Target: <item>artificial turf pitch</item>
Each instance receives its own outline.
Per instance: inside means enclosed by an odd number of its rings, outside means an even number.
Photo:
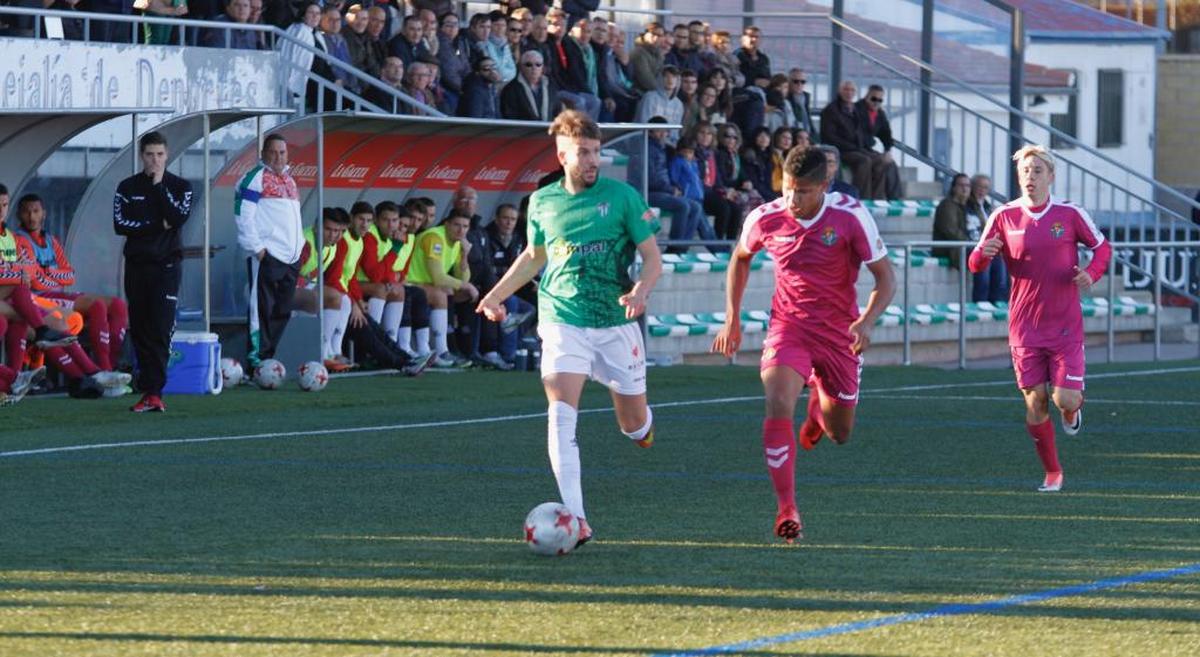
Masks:
[[[586,502],[597,539],[562,559],[536,557],[521,542],[521,521],[530,507],[558,497],[545,452],[544,401],[535,375],[491,372],[338,379],[324,392],[230,390],[216,398],[170,397],[165,415],[134,416],[125,409],[134,400],[29,400],[0,414],[0,656],[62,655],[650,655],[688,651],[704,654],[1139,656],[1200,654],[1200,361],[1090,367],[1083,433],[1058,437],[1066,481],[1063,493],[1037,494],[1041,476],[1009,370],[954,372],[920,368],[867,368],[855,437],[841,448],[825,442],[798,458],[798,486],[807,539],[788,548],[770,535],[775,506],[760,450],[761,392],[755,368],[677,367],[649,371],[658,435],[652,450],[637,449],[617,431],[605,391],[590,385],[579,424]],[[28,450],[91,445],[102,448],[32,453]]]

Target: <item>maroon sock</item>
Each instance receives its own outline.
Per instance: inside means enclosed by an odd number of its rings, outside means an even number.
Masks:
[[[109,355],[110,369],[114,368],[120,363],[122,350],[125,339],[128,322],[128,313],[127,306],[124,300],[119,298],[113,298],[108,306],[109,346]]]
[[[764,420],[762,433],[764,452],[769,474],[774,488],[779,510],[787,506],[795,506],[795,443],[793,421],[789,418],[768,418]]]
[[[103,302],[96,300],[89,306],[85,316],[85,320],[93,353],[97,364],[102,370],[111,370],[112,366],[110,362],[110,329],[108,319],[108,309]]]
[[[66,346],[64,350],[79,367],[85,375],[92,375],[102,370],[87,354],[77,342]]]
[[[1058,459],[1053,422],[1048,418],[1045,422],[1037,425],[1027,424],[1027,430],[1034,441],[1036,450],[1046,473],[1058,473],[1062,471]]]
[[[23,367],[26,353],[26,337],[29,329],[27,324],[18,320],[10,323],[5,335],[6,363],[8,367],[19,370]]]
[[[15,379],[17,374],[13,369],[0,365],[0,392],[6,393],[11,391],[11,385]]]
[[[7,300],[23,321],[36,330],[43,325],[43,313],[33,301],[28,287],[21,285],[13,286],[12,291]]]
[[[44,350],[47,358],[54,366],[65,374],[71,380],[84,378],[85,374],[78,364],[71,357],[63,347],[55,347]]]

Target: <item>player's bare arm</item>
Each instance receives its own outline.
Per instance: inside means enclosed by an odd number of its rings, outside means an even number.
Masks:
[[[1083,270],[1076,266],[1074,269],[1073,282],[1081,293],[1089,290],[1095,282],[1087,271]]]
[[[729,357],[739,350],[741,341],[740,310],[743,296],[750,272],[751,261],[753,254],[746,250],[739,242],[731,256],[727,272],[725,322],[722,328],[715,338],[711,351]]]
[[[484,315],[489,321],[501,322],[507,314],[502,302],[526,284],[546,265],[547,259],[545,247],[530,245],[518,256],[514,263],[491,291],[480,300],[476,312]],[[661,258],[658,265],[661,272]]]
[[[619,303],[626,308],[626,318],[634,319],[645,311],[647,301],[662,272],[662,261],[655,237],[652,235],[637,245],[638,252],[642,259],[642,265],[638,281],[634,285],[630,292],[619,297]]]
[[[886,309],[894,296],[896,286],[894,273],[890,261],[885,257],[867,264],[868,269],[874,277],[875,285],[870,295],[866,308],[859,318],[849,326],[849,331],[853,338],[851,349],[853,353],[859,354],[867,350],[869,346],[871,333],[876,321]]]

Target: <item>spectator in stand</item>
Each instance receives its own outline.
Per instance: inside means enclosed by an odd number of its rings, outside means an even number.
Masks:
[[[696,99],[696,94],[699,87],[699,82],[697,74],[693,70],[680,68],[680,85],[677,95],[686,108],[689,105]]]
[[[662,76],[658,88],[644,94],[639,102],[634,119],[635,123],[646,123],[653,117],[663,117],[667,123],[681,125],[684,114],[684,105],[676,95],[679,82],[679,70],[669,65],[663,68]],[[678,137],[678,133],[669,134],[669,140],[672,144]]]
[[[430,89],[433,73],[428,63],[417,61],[407,67],[405,83],[402,87],[402,91],[418,102],[430,107],[436,107],[437,99]],[[427,115],[427,111],[417,106],[412,106],[409,113],[420,116]]]
[[[437,36],[439,43],[437,56],[441,70],[440,83],[449,103],[456,106],[462,91],[463,80],[471,71],[472,56],[470,43],[466,34],[461,32],[459,28],[460,23],[457,14],[449,13],[441,16],[439,32]]]
[[[740,130],[735,123],[727,123],[720,127],[716,160],[720,179],[724,181],[726,189],[734,190],[737,196],[734,202],[742,211],[738,217],[739,229],[720,235],[726,239],[737,239],[740,234],[740,222],[746,216],[746,212],[761,205],[764,201],[748,176],[741,157],[743,146]]]
[[[787,93],[785,100],[785,111],[789,112],[794,120],[788,124],[806,130],[810,135],[814,133],[814,129],[811,114],[811,94],[806,90],[807,78],[803,68],[793,68],[789,71]]]
[[[859,199],[859,190],[853,185],[844,181],[841,176],[840,165],[840,154],[836,146],[829,144],[823,144],[816,147],[826,155],[826,167],[827,178],[829,182],[828,193],[839,193],[855,199]]]
[[[738,233],[744,209],[738,206],[738,194],[724,178],[718,163],[716,148],[716,138],[717,128],[705,121],[701,121],[694,126],[692,131],[685,133],[695,145],[695,159],[704,190],[703,205],[705,213],[714,217],[714,232],[717,239],[729,239]]]
[[[350,63],[357,70],[377,77],[377,72],[373,74],[369,72],[371,67],[368,61],[367,38],[367,12],[361,9],[361,5],[352,5],[346,14],[345,25],[341,28],[340,35],[346,45]],[[379,64],[376,64],[375,71],[379,70]]]
[[[710,86],[717,92],[716,103],[716,115],[720,116],[720,120],[714,120],[714,124],[727,121],[733,116],[733,96],[728,75],[723,68],[714,68],[700,80],[702,85]]]
[[[509,16],[510,20],[519,22],[519,34],[522,41],[529,36],[534,15],[528,7],[521,7],[511,12]],[[513,25],[510,21],[510,32],[513,28]],[[543,17],[545,12],[540,12]]]
[[[835,146],[839,149],[841,159],[851,170],[853,184],[866,199],[884,198],[882,170],[882,158],[870,148],[871,139],[864,131],[865,121],[855,100],[857,89],[853,81],[843,80],[838,89],[838,97],[831,101],[821,112],[821,142]]]
[[[672,47],[666,54],[664,58],[665,64],[676,66],[682,71],[689,71],[697,76],[705,70],[698,51],[692,46],[688,24],[679,23],[672,27]]]
[[[772,165],[771,184],[772,190],[778,197],[782,192],[782,179],[785,161],[788,153],[793,148],[793,136],[790,128],[780,127],[773,132],[771,142],[771,161]]]
[[[438,18],[439,14],[435,14],[432,10],[424,9],[417,14],[421,20],[422,30],[421,44],[428,54],[434,57],[438,55],[440,44],[438,38],[439,21]]]
[[[475,304],[480,294],[471,281],[468,259],[472,244],[465,238],[470,226],[470,217],[454,209],[442,224],[426,230],[417,236],[416,248],[409,272],[409,282],[421,286],[427,295],[431,309],[430,322],[433,345],[418,345],[419,352],[431,346],[437,356],[432,365],[440,368],[468,366],[469,360],[450,354],[448,339],[449,304],[453,302]]]
[[[412,70],[412,65],[422,54],[426,54],[429,50],[422,44],[423,23],[418,16],[407,16],[404,20],[401,32],[388,41],[389,53],[402,59],[407,70]]]
[[[202,31],[199,45],[206,47],[253,50],[257,49],[257,43],[254,32],[238,29],[210,28]],[[249,20],[250,14],[250,0],[227,0],[224,13],[214,18],[213,21],[242,25],[246,24]]]
[[[189,8],[186,0],[148,0],[144,13],[149,16],[164,18],[181,18],[188,15]],[[175,27],[168,25],[146,23],[143,27],[143,38],[145,43],[155,45],[178,44]]]
[[[277,41],[282,59],[293,62],[296,66],[289,71],[288,88],[294,96],[305,98],[306,110],[310,112],[316,111],[322,92],[318,84],[303,73],[306,69],[322,79],[333,81],[333,74],[327,62],[323,59],[314,55],[310,50],[296,46],[291,40],[284,39]],[[325,50],[324,40],[318,31],[321,18],[321,5],[315,1],[310,1],[304,5],[297,21],[288,27],[287,34],[300,43],[317,50]]]
[[[800,148],[807,149],[813,146],[812,138],[808,131],[798,127],[791,128],[793,139],[793,148]]]
[[[464,35],[469,48],[471,61],[491,55],[491,47],[489,41],[491,22],[487,13],[476,13],[471,16],[468,28]]]
[[[249,18],[247,22],[252,25],[263,25],[264,0],[250,0],[250,11]],[[253,36],[257,50],[268,50],[267,33],[260,31],[254,31]],[[185,2],[187,0],[180,0]]]
[[[491,22],[491,29],[489,33],[490,52],[495,60],[498,75],[501,83],[506,83],[514,78],[516,74],[516,60],[508,36],[508,20],[501,11],[493,11],[488,15]]]
[[[650,205],[657,207],[671,214],[671,220],[668,239],[672,241],[692,239],[700,229],[700,222],[708,220],[704,217],[702,203],[684,197],[681,189],[671,181],[669,173],[669,155],[667,141],[668,130],[664,129],[653,129],[648,131],[647,195]],[[689,247],[680,245],[671,245],[665,251],[669,253],[686,253]],[[654,116],[647,121],[653,124],[667,124],[666,119],[660,116]]]
[[[662,71],[665,65],[665,54],[670,48],[670,44],[661,25],[653,22],[647,24],[645,31],[635,45],[632,53],[629,58],[633,83],[638,92],[643,93],[657,90],[661,81]]]
[[[524,38],[522,44],[522,52],[535,50],[541,54],[543,62],[546,63],[547,68],[546,72],[549,78],[549,65],[550,59],[554,52],[553,42],[550,38],[546,16],[538,14],[531,17],[528,34]]]
[[[249,253],[249,340],[247,360],[252,369],[273,356],[289,320],[304,242],[298,190],[288,168],[288,144],[282,135],[275,133],[264,138],[261,161],[243,177],[236,188],[234,209],[239,245]]]
[[[44,231],[46,213],[43,200],[37,194],[25,194],[19,200],[17,206],[20,229],[15,232],[26,240],[31,250],[32,289],[42,298],[55,300],[83,316],[88,334],[92,358],[103,371],[115,371],[119,362],[128,322],[128,314],[125,301],[118,297],[104,296],[68,291],[76,282],[75,272],[60,241]],[[190,197],[187,202],[190,208]]]
[[[699,60],[701,69],[697,72],[703,77],[707,75],[715,65],[714,51],[711,46],[711,28],[701,20],[694,20],[688,23],[688,39],[690,49],[695,52]]]
[[[553,9],[546,15],[551,49],[550,59],[547,63],[548,71],[558,86],[558,98],[563,105],[584,112],[595,121],[599,118],[601,102],[598,96],[592,91],[588,74],[587,58],[595,59],[591,49],[582,44],[569,34],[567,27],[567,15],[562,9]],[[594,71],[594,60],[592,66]]]
[[[336,5],[327,5],[322,9],[320,29],[326,51],[338,62],[332,62],[331,66],[335,83],[342,88],[352,91],[358,91],[358,80],[350,72],[354,67],[346,40],[341,36],[342,20],[341,12]],[[326,110],[331,109],[327,103]],[[235,2],[240,0],[231,0]]]
[[[405,104],[396,97],[373,85],[364,92],[364,100],[368,101],[393,114],[407,114]],[[404,63],[399,57],[389,56],[384,59],[384,65],[380,74],[380,80],[388,87],[403,92],[404,70]]]
[[[500,108],[501,116],[506,119],[550,122],[561,110],[561,103],[557,100],[557,88],[544,74],[544,66],[541,53],[536,50],[526,50],[521,56],[518,76],[503,88],[500,98]]]
[[[770,83],[772,76],[769,57],[760,50],[761,30],[755,26],[748,26],[743,30],[740,49],[736,51],[735,55],[738,62],[738,69],[743,76],[747,87],[756,86],[765,89]]]
[[[777,196],[772,188],[773,170],[772,145],[772,136],[769,130],[763,126],[751,133],[752,139],[742,150],[742,162],[746,177],[750,180],[756,190],[764,200],[774,200]]]
[[[970,240],[978,242],[989,218],[999,205],[991,199],[992,181],[987,175],[978,174],[971,178],[971,194],[967,204],[967,232]],[[987,301],[992,303],[1007,302],[1009,298],[1009,284],[1007,268],[1003,258],[994,258],[988,268],[978,273],[973,273],[972,301],[976,302]]]
[[[463,94],[458,105],[457,116],[487,119],[496,119],[500,118],[498,99],[495,85],[500,81],[500,75],[493,59],[487,58],[478,58],[475,63],[474,71],[465,78],[463,85]]]
[[[446,13],[455,11],[455,3],[453,0],[408,0],[408,4],[415,13],[426,10],[430,11],[436,16],[440,16]]]
[[[745,83],[745,78],[740,69],[740,63],[732,48],[732,38],[730,33],[726,31],[717,31],[712,38],[712,54],[711,59],[714,70],[718,69],[724,72],[730,87],[742,87]]]
[[[788,81],[786,76],[779,74],[772,77],[771,85],[764,92],[763,120],[762,124],[773,133],[781,128],[790,128],[793,117],[785,108],[785,94]]]
[[[684,134],[688,134],[692,132],[696,125],[702,122],[713,124],[724,123],[725,119],[719,112],[716,103],[718,94],[713,87],[706,85],[700,88],[694,100],[686,106],[682,125]]]
[[[518,72],[518,63],[523,50],[522,45],[524,36],[523,23],[518,19],[514,17],[509,17],[506,35],[507,48],[514,64],[513,73],[513,77],[505,81],[505,84],[515,78]]]
[[[386,25],[386,11],[378,6],[372,6],[366,13],[366,30],[365,47],[367,51],[366,59],[367,65],[365,72],[374,77],[381,77],[384,62],[388,55],[387,45],[384,36],[384,32]]]
[[[561,6],[567,18],[566,29],[569,30],[578,22],[586,19],[589,13],[599,10],[599,0],[561,0]],[[553,11],[552,7],[549,11]]]
[[[628,57],[624,55],[624,41],[622,36],[618,39],[613,38],[616,23],[610,23],[600,20],[590,21],[591,46],[595,54],[597,65],[597,75],[600,95],[604,103],[603,121],[629,122],[633,117],[639,97],[629,76],[627,64]]]
[[[683,198],[700,206],[699,218],[696,228],[696,237],[702,240],[712,242],[718,239],[703,209],[705,191],[695,153],[695,144],[687,137],[680,139],[670,160],[669,169],[669,176],[672,184],[679,189]],[[714,253],[726,250],[714,244],[710,244],[705,248]]]
[[[483,353],[483,359],[499,369],[512,369],[516,349],[523,335],[526,322],[536,314],[536,283],[532,281],[503,302],[507,312],[505,320],[499,324],[485,319],[483,325],[486,332],[482,341],[486,344],[495,344],[495,351]],[[505,274],[525,249],[527,242],[524,234],[516,230],[519,214],[515,206],[506,203],[497,207],[493,221],[485,228],[490,242],[491,268],[497,280]]]
[[[971,193],[970,179],[966,174],[958,173],[953,176],[949,194],[937,205],[933,227],[932,239],[936,241],[969,241],[970,237],[967,228],[966,205]],[[934,256],[948,258],[951,267],[957,270],[961,267],[961,249],[957,247],[939,247],[932,250]]]
[[[902,187],[897,166],[890,153],[894,143],[890,123],[883,108],[884,98],[884,89],[881,85],[873,84],[868,87],[868,93],[857,102],[856,112],[864,122],[862,128],[867,136],[867,146],[872,149],[877,175],[882,179],[878,182],[885,197],[890,200],[897,200],[903,197]],[[874,142],[877,138],[883,148],[883,153],[873,151]]]

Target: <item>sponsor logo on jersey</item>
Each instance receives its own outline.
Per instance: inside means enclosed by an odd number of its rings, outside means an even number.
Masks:
[[[1070,381],[1075,381],[1082,382],[1084,379],[1084,377],[1067,374],[1065,378]]]
[[[1005,233],[1009,236],[1021,236],[1025,234],[1025,229],[1020,229],[1018,230],[1009,230]]]
[[[551,252],[552,256],[560,258],[568,257],[574,254],[587,255],[605,253],[609,251],[609,243],[606,241],[596,241],[584,244],[573,244],[561,242],[557,243],[551,247]]]
[[[768,347],[763,350],[763,360],[770,360],[775,358],[777,354],[777,350],[773,347]]]
[[[840,399],[847,401],[853,401],[857,399],[858,395],[857,393],[853,394],[847,394],[843,392],[838,392],[837,397]]]
[[[1064,234],[1065,230],[1061,222],[1054,222],[1050,229],[1050,233],[1052,237],[1056,239],[1060,238]]]
[[[796,236],[787,236],[777,235],[772,237],[773,241],[781,243],[792,243],[796,241]]]
[[[826,227],[821,235],[821,241],[828,246],[832,246],[836,243],[838,236],[834,228],[832,227]]]

